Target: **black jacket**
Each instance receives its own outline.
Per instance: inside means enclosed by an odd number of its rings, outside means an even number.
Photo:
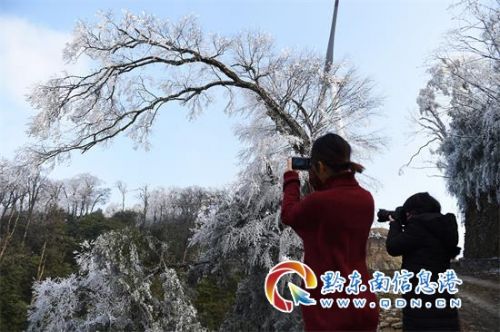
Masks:
[[[398,222],[394,221],[390,223],[390,228],[386,242],[386,249],[391,256],[402,256],[402,268],[412,272],[416,275],[422,268],[432,272],[432,281],[437,281],[439,273],[443,272],[450,268],[450,259],[454,258],[460,251],[458,245],[458,229],[455,216],[450,213],[443,215],[439,213],[426,213],[412,216],[404,227]],[[409,298],[422,298],[422,303],[431,302],[434,308],[435,298],[445,298],[449,305],[449,299],[453,297],[446,292],[442,294],[438,293],[431,295],[415,294],[413,290],[419,282],[415,276],[411,281],[413,286],[411,291],[402,296],[407,299],[407,307],[403,309],[403,330],[459,330],[457,309],[439,309],[435,308],[427,309],[423,307],[423,309],[409,308]]]

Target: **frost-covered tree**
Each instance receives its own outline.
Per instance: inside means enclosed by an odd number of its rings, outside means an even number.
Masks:
[[[204,246],[200,260],[213,262],[204,268],[224,279],[227,269],[243,272],[244,276],[238,286],[235,303],[221,327],[222,331],[253,330],[301,330],[301,318],[297,311],[292,314],[284,314],[271,307],[265,298],[261,288],[254,286],[262,284],[269,269],[280,261],[288,259],[302,260],[303,249],[301,239],[288,227],[282,228],[279,220],[282,191],[282,175],[284,171],[286,158],[295,152],[286,137],[275,130],[271,119],[267,117],[264,109],[259,110],[256,102],[252,120],[236,128],[239,138],[248,146],[239,154],[243,167],[235,183],[227,187],[226,193],[217,201],[201,210],[196,231],[190,243]],[[349,133],[356,151],[356,157],[360,158],[377,146],[362,144],[357,138],[350,126],[344,126],[344,132]],[[320,136],[326,128],[312,128]],[[286,282],[282,283],[282,292],[285,292]],[[305,173],[300,172],[304,184]],[[367,93],[363,98],[373,98]],[[346,101],[346,105],[355,106]]]
[[[151,192],[148,185],[147,184],[142,186],[137,189],[138,191],[137,198],[139,198],[141,202],[142,207],[141,220],[139,221],[141,226],[144,226],[146,223],[149,210]]]
[[[47,279],[34,284],[34,300],[29,312],[29,324],[28,331],[94,331],[98,330],[169,331],[204,331],[197,319],[197,312],[191,304],[175,271],[165,265],[164,259],[167,254],[166,245],[152,238],[127,229],[119,232],[110,232],[102,235],[92,242],[83,244],[83,251],[77,257],[79,272],[66,278]]]
[[[23,235],[21,241],[23,245],[37,209],[45,208],[39,205],[39,199],[48,182],[46,177],[42,168],[34,164],[22,163],[17,156],[13,161],[4,159],[0,160],[0,262],[16,231],[19,227],[21,220],[24,224],[24,229],[19,230]]]
[[[225,278],[236,272],[241,272],[244,276],[238,285],[235,303],[225,318],[220,330],[227,331],[250,330],[301,330],[301,319],[297,312],[291,315],[279,312],[268,304],[261,287],[254,285],[262,285],[266,274],[273,265],[286,258],[301,259],[302,248],[300,240],[288,226],[282,232],[279,227],[279,210],[281,191],[280,175],[283,170],[283,162],[292,150],[285,140],[274,130],[271,122],[264,113],[255,117],[248,125],[237,128],[241,138],[250,145],[239,154],[244,168],[239,174],[238,180],[221,191],[218,199],[200,209],[196,232],[191,240],[191,245],[202,245],[200,260],[211,262],[201,267],[207,272],[217,275],[224,286]]]
[[[122,133],[129,135],[138,143],[147,144],[147,137],[159,111],[172,102],[189,107],[188,116],[195,117],[221,91],[226,93],[228,113],[238,112],[251,116],[253,123],[240,131],[241,139],[247,137],[256,156],[255,162],[246,169],[251,175],[240,184],[249,188],[252,195],[265,177],[274,177],[273,195],[266,192],[259,197],[265,201],[279,199],[279,162],[292,153],[306,155],[314,138],[332,130],[341,130],[360,155],[377,147],[381,142],[378,137],[368,132],[366,127],[374,110],[380,105],[380,99],[373,97],[371,80],[358,77],[355,69],[344,64],[332,64],[329,71],[325,72],[323,57],[312,52],[277,50],[272,39],[266,34],[259,32],[246,32],[227,37],[204,33],[194,18],[188,17],[175,23],[144,14],[137,16],[127,12],[120,21],[111,14],[103,14],[101,22],[94,24],[79,21],[75,29],[73,41],[69,43],[64,53],[67,61],[76,61],[84,55],[94,60],[95,68],[87,75],[64,74],[37,86],[29,98],[32,104],[39,112],[31,124],[30,133],[42,143],[32,149],[43,160],[64,156],[72,150],[85,151]],[[276,151],[263,152],[264,145],[276,146]],[[333,86],[325,97],[324,85]]]
[[[111,192],[110,188],[103,186],[104,182],[95,176],[88,173],[82,173],[75,176],[64,181],[64,184],[62,188],[63,198],[62,204],[66,206],[67,213],[75,217],[86,215],[94,211],[94,209],[98,206],[106,204],[109,199]]]
[[[19,167],[11,161],[3,159],[4,160],[0,160],[0,206],[1,210],[0,219],[0,263],[18,227],[21,215],[25,210],[27,192],[26,188],[23,184],[24,181],[25,169]]]
[[[460,13],[458,17],[459,27],[450,33],[445,47],[436,54],[435,59],[428,71],[431,77],[417,98],[420,114],[418,118],[420,126],[430,139],[423,147],[432,147],[437,157],[437,166],[443,171],[450,192],[458,199],[459,205],[465,216],[465,257],[472,258],[500,257],[500,245],[498,235],[500,231],[500,85],[500,0],[486,1],[468,0],[459,2]]]
[[[372,114],[381,103],[373,94],[371,81],[357,75],[355,69],[345,64],[333,63],[328,71],[324,71],[324,58],[316,53],[303,51],[278,50],[269,36],[260,32],[245,32],[230,36],[204,33],[192,16],[174,23],[149,16],[126,13],[120,21],[105,13],[98,24],[80,22],[76,27],[73,40],[64,51],[67,61],[76,61],[83,56],[89,56],[95,66],[90,73],[84,75],[64,74],[36,87],[28,99],[39,112],[31,124],[30,134],[41,143],[30,150],[42,161],[64,158],[72,151],[87,151],[97,145],[108,142],[118,135],[126,134],[138,144],[148,146],[147,138],[159,112],[171,104],[187,106],[189,118],[194,118],[217,97],[224,93],[227,102],[226,113],[246,115],[249,120],[238,129],[239,138],[249,146],[242,153],[242,171],[228,193],[219,196],[221,201],[203,205],[192,243],[203,247],[200,260],[209,260],[209,272],[222,271],[224,264],[231,261],[244,263],[236,267],[247,274],[238,287],[237,302],[223,325],[226,330],[257,328],[264,325],[266,329],[288,329],[295,325],[297,315],[281,315],[266,302],[261,288],[254,285],[263,282],[266,270],[285,257],[300,258],[302,252],[300,240],[288,227],[281,231],[278,218],[281,193],[281,178],[286,158],[292,154],[307,155],[314,139],[330,131],[340,131],[353,146],[357,158],[365,157],[380,145],[381,140],[367,129]],[[147,218],[150,201],[143,205],[143,220]],[[324,90],[325,84],[332,88]]]
[[[169,243],[173,255],[171,257],[174,263],[183,266],[198,262],[192,262],[193,256],[196,256],[196,249],[188,247],[189,239],[192,235],[192,229],[195,225],[195,221],[201,207],[211,201],[212,190],[202,188],[198,186],[191,186],[183,188],[172,187],[168,188],[160,187],[153,188],[150,192],[148,203],[148,209],[146,217],[146,228],[157,236],[157,238]]]
[[[125,201],[126,195],[128,191],[126,183],[125,183],[122,181],[117,181],[115,184],[116,187],[120,193],[122,200],[121,205],[122,213],[125,209]]]
[[[46,178],[44,187],[40,194],[39,203],[41,211],[49,211],[58,208],[64,208],[63,199],[63,195],[64,181],[54,179]]]
[[[169,200],[169,196],[167,191],[164,187],[159,187],[152,190],[151,194],[150,203],[150,207],[147,219],[154,223],[163,221],[165,216],[166,216],[167,210],[170,204]]]
[[[147,145],[147,139],[158,112],[173,102],[188,107],[188,117],[194,117],[212,102],[217,92],[226,92],[228,114],[240,108],[251,114],[254,104],[258,104],[272,121],[276,131],[284,135],[297,153],[307,153],[310,140],[322,130],[334,128],[340,118],[347,120],[346,127],[364,119],[377,101],[367,96],[371,86],[367,80],[356,78],[355,70],[347,68],[338,82],[340,66],[332,66],[331,72],[323,73],[323,59],[317,55],[306,52],[277,51],[269,35],[257,32],[243,33],[227,37],[204,33],[194,18],[188,17],[175,23],[144,14],[137,16],[127,12],[120,21],[111,14],[104,14],[97,24],[78,22],[72,40],[65,49],[64,56],[67,61],[76,61],[83,56],[91,58],[95,66],[88,74],[80,75],[67,73],[38,85],[29,97],[31,104],[39,111],[32,121],[29,133],[41,143],[31,147],[33,154],[43,160],[67,156],[70,151],[77,150],[84,152],[98,144],[108,142],[121,133],[128,135],[139,144]],[[324,102],[318,98],[325,83],[335,83],[334,94]],[[250,95],[248,104],[239,96]],[[364,144],[374,144],[369,140],[364,140]]]

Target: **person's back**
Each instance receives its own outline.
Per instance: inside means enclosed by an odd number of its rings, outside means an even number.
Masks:
[[[458,236],[456,217],[450,213],[444,215],[440,213],[424,213],[413,216],[410,227],[414,228],[411,232],[418,235],[419,239],[414,250],[407,250],[403,256],[402,267],[417,274],[422,268],[431,271],[435,274],[442,272],[450,268],[450,258],[458,254],[457,250]]]
[[[324,260],[324,264],[340,270],[342,274],[346,275],[356,269],[360,272],[366,272],[366,244],[371,226],[373,221],[374,211],[374,202],[371,194],[360,186],[351,174],[347,177],[341,178],[334,182],[333,187],[321,193],[326,197],[324,214],[322,215],[322,219],[319,223],[318,236],[318,242],[325,243],[328,250],[332,249],[335,253],[340,253],[343,255],[332,255],[329,250],[321,254]]]
[[[330,187],[323,191],[318,192],[322,199],[324,208],[320,210],[318,221],[318,227],[312,240],[314,244],[318,244],[317,254],[313,257],[306,257],[305,262],[315,271],[318,276],[329,270],[338,271],[346,280],[344,291],[322,295],[319,287],[314,295],[320,298],[351,298],[366,298],[366,308],[354,309],[350,303],[350,309],[341,309],[337,308],[329,309],[303,307],[303,311],[307,312],[304,316],[315,315],[314,319],[310,319],[304,323],[312,330],[368,330],[376,327],[378,323],[378,310],[369,308],[369,302],[376,302],[376,295],[367,291],[356,294],[346,294],[345,289],[349,282],[348,275],[357,270],[363,278],[363,284],[367,285],[369,277],[366,262],[366,245],[374,214],[374,202],[371,194],[360,186],[354,178],[353,174],[332,180]]]
[[[391,222],[386,244],[388,253],[393,256],[403,255],[402,268],[416,274],[422,269],[432,272],[432,277],[430,281],[437,282],[439,273],[443,273],[450,268],[450,259],[454,257],[459,253],[457,224],[455,216],[450,213],[444,215],[440,213],[439,203],[427,193],[419,193],[409,198],[405,204],[404,210],[408,212],[409,218],[405,223],[404,229],[400,222],[396,221]],[[416,294],[415,289],[418,284],[418,279],[414,276],[411,280],[412,290],[403,296],[409,304],[410,299],[422,298],[422,303],[435,303],[436,298],[443,298],[447,304],[446,308],[413,308],[406,306],[403,310],[403,330],[408,331],[417,330],[422,331],[427,330],[431,331],[446,330],[459,331],[458,310],[450,308],[450,300],[454,296],[446,292],[431,294]],[[424,203],[429,202],[435,204],[434,211],[432,205],[428,209]],[[412,204],[415,200],[419,204]]]
[[[282,222],[291,226],[303,240],[304,248],[304,261],[315,273],[318,279],[318,287],[308,290],[312,298],[316,299],[317,304],[312,306],[301,306],[306,331],[326,330],[331,331],[375,331],[378,323],[378,309],[369,307],[369,302],[376,302],[376,295],[368,291],[369,287],[357,294],[347,294],[345,289],[349,284],[348,276],[356,269],[361,275],[362,281],[365,286],[369,278],[366,263],[366,244],[374,215],[374,204],[372,196],[368,191],[360,187],[354,176],[354,172],[344,172],[329,177],[321,183],[316,182],[315,191],[305,197],[297,204],[300,184],[297,172],[291,170],[284,173],[284,195],[282,205]],[[321,292],[323,284],[320,278],[326,271],[339,272],[341,276],[346,279],[343,291],[323,294]],[[331,308],[322,308],[319,302],[320,298],[330,299],[347,298],[351,300],[347,308],[339,308],[335,301]],[[362,298],[366,299],[364,308],[355,308],[352,302],[353,298]]]

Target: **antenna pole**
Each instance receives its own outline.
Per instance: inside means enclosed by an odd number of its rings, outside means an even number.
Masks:
[[[334,11],[331,28],[329,40],[327,48],[326,59],[325,63],[324,72],[327,73],[330,71],[333,61],[334,42],[337,17],[339,2],[339,0],[335,0]]]

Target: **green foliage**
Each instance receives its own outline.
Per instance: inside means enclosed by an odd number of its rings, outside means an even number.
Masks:
[[[111,230],[118,230],[135,223],[137,213],[130,211],[119,212],[110,218],[106,218],[100,210],[80,218],[73,218],[62,210],[55,209],[43,215],[35,215],[27,234],[25,245],[21,244],[25,223],[20,224],[0,265],[0,331],[20,331],[26,329],[26,319],[27,309],[31,302],[32,294],[31,285],[40,272],[42,280],[48,277],[65,277],[77,270],[76,263],[74,259],[74,252],[79,249],[79,243],[84,240],[93,240],[101,234]],[[6,224],[4,220],[0,224]]]
[[[163,289],[161,280],[159,276],[157,275],[156,274],[153,278],[150,288],[152,295],[158,300],[162,300],[164,297],[164,291]]]
[[[239,276],[235,276],[229,279],[228,284],[224,285],[218,284],[216,276],[210,275],[205,277],[197,284],[196,289],[197,294],[193,304],[196,308],[198,310],[200,322],[206,327],[211,330],[218,330],[222,323],[226,314],[232,306],[234,302]]]
[[[0,266],[0,330],[5,331],[18,331],[26,328],[26,310],[31,300],[31,285],[33,277],[36,273],[37,263],[39,256],[29,256],[27,250],[22,250],[18,247],[7,255]]]
[[[77,219],[69,220],[67,225],[68,229],[68,233],[78,241],[89,240],[95,240],[99,235],[112,230],[118,230],[128,225],[132,225],[135,221],[135,213],[131,212],[123,212],[115,214],[112,218],[106,218],[103,214],[101,210],[89,214]]]
[[[188,237],[192,234],[189,230],[189,226],[187,221],[183,220],[173,220],[167,222],[156,224],[151,226],[151,231],[152,235],[154,235],[160,240],[168,243],[169,251],[172,255],[173,261],[182,261],[184,257],[184,253],[187,246]]]
[[[121,223],[127,225],[134,225],[138,219],[139,215],[137,212],[129,210],[124,210],[126,211],[120,211],[115,213],[110,219],[110,220]]]
[[[60,277],[66,277],[77,270],[74,254],[83,240],[95,240],[99,235],[114,230],[123,230],[127,228],[133,243],[137,246],[141,263],[145,269],[153,271],[163,262],[167,265],[193,261],[194,249],[187,250],[188,239],[191,235],[190,229],[193,225],[193,219],[185,216],[171,217],[167,220],[150,225],[144,229],[135,228],[138,213],[131,211],[118,212],[108,219],[99,211],[78,218],[74,218],[62,210],[55,209],[44,215],[37,215],[31,224],[24,247],[21,243],[24,225],[17,231],[3,261],[0,264],[0,331],[21,331],[26,329],[26,313],[32,299],[32,285],[39,275],[39,269],[44,270],[40,279]],[[228,311],[234,304],[237,285],[241,277],[238,273],[231,273],[229,277],[225,278],[224,285],[213,275],[205,276],[195,287],[186,290],[198,312],[201,323],[210,330],[217,330],[221,325]],[[163,300],[165,293],[160,278],[155,275],[150,287],[151,293],[156,300]],[[184,268],[176,268],[179,278],[185,281],[186,277]],[[145,241],[145,233],[153,236],[156,241]],[[160,256],[167,251],[169,256]]]

